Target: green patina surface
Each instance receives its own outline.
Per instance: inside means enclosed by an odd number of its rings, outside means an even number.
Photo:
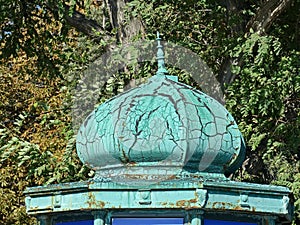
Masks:
[[[149,79],[147,83],[123,93],[105,102],[89,115],[80,128],[77,137],[77,149],[80,159],[86,164],[96,170],[96,177],[120,177],[120,175],[127,175],[127,177],[140,179],[142,174],[143,179],[151,180],[153,176],[188,175],[199,176],[203,173],[213,176],[218,176],[234,172],[241,164],[245,155],[245,147],[242,136],[232,116],[219,102],[203,93],[187,85],[178,82],[175,76],[170,76],[165,68],[163,51],[158,35],[158,49],[157,53],[158,69],[156,75]]]
[[[165,66],[164,57],[163,47],[160,42],[161,40],[161,38],[159,36],[159,32],[157,32],[157,39],[156,39],[158,43],[157,44],[157,59],[158,69],[156,75],[159,76],[164,76],[168,74],[168,72]]]
[[[59,221],[71,216],[78,218],[93,216],[95,225],[111,224],[111,218],[115,216],[177,216],[184,217],[184,224],[198,225],[203,223],[203,218],[225,218],[238,221],[253,221],[258,224],[272,224],[291,221],[293,212],[293,204],[289,189],[283,187],[235,182],[225,178],[224,174],[232,173],[241,165],[245,154],[245,145],[241,134],[232,116],[220,103],[203,93],[177,81],[177,77],[168,75],[164,62],[163,50],[158,36],[158,72],[147,83],[123,93],[113,98],[101,105],[89,115],[79,130],[77,138],[77,149],[80,159],[87,165],[96,170],[96,176],[89,181],[29,188],[25,191],[27,213],[40,217],[41,224],[51,224],[55,221]]]
[[[284,221],[290,221],[292,214],[292,203],[289,198],[290,192],[287,188],[275,186],[245,183],[229,181],[207,180],[200,181],[197,179],[187,179],[178,181],[171,180],[142,187],[121,185],[116,183],[108,182],[89,181],[76,183],[54,185],[46,187],[37,187],[28,189],[26,193],[26,203],[28,214],[39,215],[56,213],[56,214],[69,212],[73,213],[81,211],[82,212],[100,210],[114,214],[121,212],[125,215],[134,212],[139,213],[140,216],[149,213],[149,210],[158,210],[161,212],[172,209],[173,214],[180,214],[185,211],[193,214],[193,210],[201,210],[205,216],[211,213],[216,213],[223,216],[227,214],[248,215],[253,217],[264,218],[264,216],[272,216]]]
[[[120,166],[152,166],[159,170],[159,166],[174,167],[180,166],[184,170],[192,173],[201,172],[210,172],[217,173],[232,172],[239,167],[244,157],[245,151],[243,139],[234,120],[230,114],[220,103],[201,92],[196,90],[189,86],[171,80],[164,76],[154,76],[147,83],[120,95],[104,103],[88,117],[80,129],[77,138],[77,148],[79,156],[83,161],[96,170],[100,171],[113,165]]]

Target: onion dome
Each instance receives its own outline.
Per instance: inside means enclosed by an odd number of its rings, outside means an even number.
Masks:
[[[159,179],[159,177],[167,177],[174,179],[179,179],[185,177],[217,177],[226,179],[224,175],[232,173],[242,165],[245,154],[245,147],[243,138],[233,117],[218,101],[188,85],[178,82],[176,76],[169,76],[164,64],[163,50],[158,36],[158,51],[157,55],[158,65],[158,72],[144,84],[118,95],[102,104],[88,116],[81,126],[78,133],[76,143],[78,154],[83,163],[96,171],[96,178],[117,179],[121,177],[129,179]]]

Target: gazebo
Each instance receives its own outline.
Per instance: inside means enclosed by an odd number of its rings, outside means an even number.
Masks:
[[[177,77],[169,74],[165,66],[163,50],[158,36],[158,50],[157,54],[158,70],[146,83],[116,96],[102,104],[88,116],[79,129],[76,141],[78,156],[84,164],[95,170],[95,177],[84,182],[64,183],[53,185],[27,188],[25,192],[26,198],[26,207],[28,214],[37,217],[42,225],[125,225],[129,224],[146,225],[170,224],[177,225],[269,225],[282,224],[291,222],[293,207],[289,189],[284,187],[231,181],[227,176],[235,171],[242,165],[245,155],[245,146],[243,138],[233,117],[218,101],[188,85],[178,82]]]

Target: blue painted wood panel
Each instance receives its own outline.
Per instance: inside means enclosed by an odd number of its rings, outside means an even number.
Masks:
[[[113,218],[112,223],[112,225],[153,225],[183,225],[183,218]]]

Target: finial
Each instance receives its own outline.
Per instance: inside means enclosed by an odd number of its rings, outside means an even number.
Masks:
[[[161,39],[159,35],[160,35],[158,31],[157,32],[157,57],[158,69],[156,73],[156,75],[160,76],[164,76],[164,75],[168,74],[168,72],[165,66],[164,60],[164,56],[163,47],[160,42]]]

